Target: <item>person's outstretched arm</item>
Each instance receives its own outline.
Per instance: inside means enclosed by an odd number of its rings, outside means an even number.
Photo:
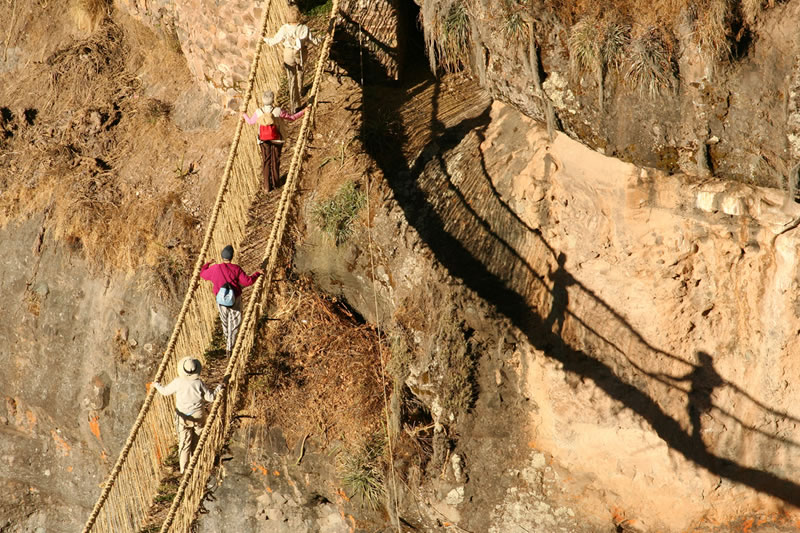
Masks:
[[[161,395],[168,396],[174,394],[177,390],[177,385],[178,379],[176,378],[171,381],[167,386],[163,386],[157,382],[153,382],[153,386]]]
[[[246,287],[252,285],[258,278],[262,273],[258,271],[254,272],[253,274],[248,276],[241,268],[239,274],[237,282],[241,288]]]
[[[288,113],[288,111],[282,109],[279,116],[284,119],[288,121],[294,121],[303,116],[305,112],[305,108],[293,114]]]
[[[243,112],[242,116],[246,123],[252,125],[256,123],[258,118],[258,114],[257,112],[252,115],[252,117],[248,116],[247,114]]]
[[[284,24],[273,37],[269,38],[270,37],[264,37],[264,42],[269,45],[273,46],[277,44],[283,40],[286,30],[287,26],[288,25]]]
[[[204,382],[200,382],[200,387],[203,398],[206,402],[210,403],[214,401],[217,393],[221,390],[222,386],[218,385],[216,389],[212,391],[206,386]]]
[[[308,40],[312,42],[312,44],[317,45],[319,45],[321,41],[319,37],[314,36],[310,29],[308,31]]]

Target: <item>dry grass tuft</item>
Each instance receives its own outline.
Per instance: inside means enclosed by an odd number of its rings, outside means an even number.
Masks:
[[[127,49],[123,32],[118,26],[105,21],[89,36],[50,55],[26,85],[46,88],[39,108],[3,113],[2,128],[11,134],[4,140],[12,157],[0,158],[0,174],[3,187],[0,197],[0,224],[46,213],[45,223],[53,236],[65,242],[72,251],[83,254],[91,266],[99,270],[132,270],[144,265],[165,268],[158,290],[165,294],[178,294],[182,284],[177,278],[187,272],[191,259],[190,247],[198,238],[198,221],[187,212],[178,193],[184,184],[179,180],[170,178],[149,190],[143,190],[146,179],[138,175],[122,180],[119,171],[130,157],[128,139],[132,130],[141,135],[141,121],[149,122],[154,127],[167,127],[157,119],[169,113],[168,106],[159,101],[134,98],[141,84],[125,67]]]
[[[79,31],[86,33],[91,33],[95,31],[101,23],[105,21],[108,17],[112,6],[108,0],[75,0],[70,7],[69,11],[75,25]]]
[[[460,70],[469,64],[471,24],[465,0],[424,0],[420,13],[424,23],[423,28],[431,69],[434,73],[440,68],[448,72],[454,72]]]
[[[733,7],[730,0],[706,0],[703,4],[694,6],[691,9],[694,20],[693,25],[692,37],[702,54],[712,63],[729,59],[730,51],[731,24],[733,19]]]
[[[134,88],[135,77],[125,71],[125,56],[127,52],[122,31],[116,24],[106,23],[95,31],[85,39],[54,53],[45,61],[50,76],[47,99],[57,109],[78,109],[88,107],[94,102],[101,102],[120,99],[131,94]]]
[[[601,17],[589,16],[582,18],[570,31],[568,42],[572,67],[574,72],[590,72],[595,76],[598,87],[600,108],[603,109],[605,77],[609,70],[618,70],[623,60],[623,51],[628,43],[629,28],[618,21],[616,13],[612,12]]]
[[[613,16],[606,16],[601,18],[587,17],[582,19],[571,29],[568,41],[573,68],[578,71],[587,71],[595,73],[604,73],[609,69],[617,69],[622,61],[622,53],[628,41],[628,28],[622,24]]]
[[[674,67],[671,56],[660,32],[655,27],[651,27],[631,39],[629,46],[626,52],[626,62],[625,77],[627,81],[651,97],[655,97],[663,90],[668,90],[675,87],[676,81]]]
[[[354,498],[364,506],[374,510],[381,506],[384,500],[386,492],[383,473],[386,451],[385,447],[386,441],[384,434],[377,433],[365,439],[360,445],[356,446],[340,455],[338,467],[343,482],[349,493],[349,498]]]

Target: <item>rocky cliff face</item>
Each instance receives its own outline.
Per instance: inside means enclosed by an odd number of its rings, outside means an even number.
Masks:
[[[0,266],[3,275],[0,287],[7,298],[0,327],[0,364],[4,368],[0,380],[3,401],[0,405],[0,459],[3,465],[0,482],[7,497],[0,505],[0,527],[5,531],[75,531],[81,527],[97,495],[98,487],[110,469],[144,398],[144,384],[156,369],[159,353],[171,329],[171,309],[145,288],[157,286],[151,276],[143,274],[130,277],[97,275],[80,256],[50,238],[39,219],[3,228],[0,238],[5,250]]]
[[[554,109],[553,126],[600,152],[640,165],[699,176],[715,175],[747,183],[778,187],[797,186],[793,169],[798,157],[796,122],[797,65],[794,60],[798,43],[791,30],[800,16],[798,2],[760,2],[745,4],[715,0],[691,4],[687,2],[600,2],[594,7],[580,3],[539,2],[439,1],[420,2],[427,35],[437,44],[440,63],[468,65],[493,95],[545,123],[548,119],[548,107]]]
[[[433,457],[447,475],[427,485],[431,509],[471,530],[505,531],[512,526],[600,530],[622,525],[643,530],[680,531],[742,520],[795,505],[796,469],[791,452],[798,437],[792,399],[797,393],[790,347],[799,327],[796,308],[797,208],[775,190],[661,173],[603,156],[560,134],[551,142],[545,129],[507,106],[496,103],[479,116],[447,129],[421,157],[413,173],[387,178],[393,199],[372,220],[379,257],[379,284],[385,315],[393,315],[394,326],[410,333],[413,360],[406,373],[407,387],[427,404],[440,432],[461,437],[443,440],[447,457],[459,457],[453,466]],[[476,356],[476,403],[456,403],[444,377],[458,369],[430,351],[431,343],[441,345],[443,316],[456,323],[463,357]],[[326,254],[315,248],[332,289],[369,294],[373,281],[365,279],[358,290],[359,253],[348,247],[338,276]],[[435,278],[442,268],[460,281],[445,291]],[[367,316],[374,314],[369,303],[350,299]],[[458,352],[458,342],[443,349]]]
[[[455,523],[471,531],[510,531],[514,525],[531,531],[712,530],[759,524],[790,531],[796,521],[798,420],[793,342],[800,328],[797,298],[798,209],[783,190],[753,184],[782,185],[794,158],[794,40],[773,38],[799,17],[795,1],[764,10],[748,30],[755,36],[727,68],[716,72],[684,42],[674,85],[651,96],[626,90],[611,76],[603,79],[603,111],[597,79],[568,72],[568,25],[549,19],[551,32],[538,32],[532,61],[530,42],[504,46],[501,18],[479,10],[469,16],[474,65],[493,95],[514,105],[487,102],[454,122],[437,119],[435,108],[410,162],[393,142],[375,142],[376,132],[412,134],[391,102],[349,102],[392,128],[361,123],[377,168],[370,214],[348,244],[336,247],[314,227],[311,196],[300,211],[309,231],[298,244],[295,266],[344,298],[367,320],[382,322],[393,344],[395,395],[401,438],[424,447],[423,460],[405,453],[394,464],[405,483],[397,496],[401,518],[425,530]],[[1,290],[16,305],[0,324],[0,363],[10,371],[0,374],[0,458],[7,467],[2,480],[12,497],[0,509],[0,530],[76,530],[132,421],[172,321],[164,303],[146,298],[149,275],[99,276],[66,246],[56,245],[38,219],[4,228]],[[199,529],[212,532],[229,523],[251,530],[346,531],[366,515],[329,484],[338,474],[312,439],[302,466],[277,431],[256,427],[257,438],[238,432],[221,482]],[[552,104],[564,134],[546,129],[548,101]],[[203,21],[176,32],[211,31]],[[198,60],[194,73],[207,72],[212,61]],[[434,83],[435,99],[449,90]]]

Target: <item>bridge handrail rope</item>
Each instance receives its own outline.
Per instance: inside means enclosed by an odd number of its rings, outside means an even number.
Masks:
[[[277,261],[278,251],[283,240],[289,212],[295,193],[310,128],[314,121],[318,100],[319,86],[323,69],[328,57],[335,29],[335,18],[338,11],[339,0],[333,0],[325,39],[321,48],[310,95],[310,104],[302,122],[278,208],[274,216],[271,232],[263,253],[264,274],[255,283],[244,316],[237,341],[225,372],[229,384],[214,401],[199,441],[180,483],[167,516],[162,524],[161,533],[189,531],[198,507],[205,495],[207,480],[214,466],[214,459],[224,444],[228,433],[228,424],[239,399],[239,388],[243,382],[245,366],[254,344],[257,324],[269,293]]]
[[[256,172],[259,156],[255,138],[242,140],[243,121],[237,121],[237,127],[198,258],[177,321],[153,380],[172,379],[175,375],[175,365],[182,356],[201,354],[210,341],[216,317],[216,306],[210,296],[197,297],[200,271],[211,251],[230,243],[238,245],[244,234],[247,212],[260,185],[260,173]],[[103,485],[103,489],[83,529],[84,533],[92,531],[137,532],[142,525],[160,483],[160,464],[174,438],[172,405],[165,399],[157,400],[153,388],[148,392],[135,422],[115,464]],[[287,5],[285,0],[266,0],[256,51],[251,66],[244,106],[251,102],[254,92],[279,87],[282,72],[278,51],[265,55],[262,37],[275,31],[286,19]]]

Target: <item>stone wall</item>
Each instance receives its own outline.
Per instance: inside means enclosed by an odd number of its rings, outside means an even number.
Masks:
[[[164,38],[173,40],[175,45],[181,49],[186,58],[190,71],[196,79],[204,83],[218,95],[220,104],[230,111],[238,111],[245,92],[251,64],[258,40],[263,13],[269,1],[265,0],[246,1],[242,0],[225,0],[212,2],[208,0],[179,0],[175,2],[135,0],[118,0],[117,6],[161,33]],[[278,51],[267,49],[264,53],[271,53],[277,58]],[[281,3],[285,7],[285,0],[275,0],[273,4]]]

